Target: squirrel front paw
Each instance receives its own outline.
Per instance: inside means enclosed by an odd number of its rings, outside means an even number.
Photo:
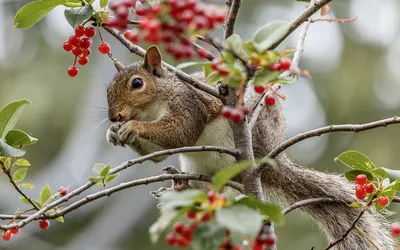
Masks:
[[[124,123],[123,123],[119,129],[118,132],[118,137],[121,143],[124,144],[132,144],[135,138],[136,138],[137,132],[134,130],[132,122],[134,121],[128,121]]]
[[[119,123],[114,123],[112,124],[111,124],[107,131],[106,135],[106,139],[107,141],[115,146],[124,146],[123,143],[121,143],[118,133],[119,129],[121,128],[121,124]]]

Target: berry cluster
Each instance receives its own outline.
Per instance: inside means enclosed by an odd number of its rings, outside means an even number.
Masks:
[[[251,245],[252,249],[253,250],[263,250],[265,246],[266,247],[271,247],[275,245],[276,241],[276,236],[273,234],[268,234],[264,231],[264,227],[262,227],[255,241],[253,241]]]
[[[229,119],[236,123],[240,123],[245,117],[248,113],[248,108],[243,106],[235,107],[237,108],[232,108],[228,106],[224,106],[222,110],[222,115],[227,119]]]
[[[12,236],[17,234],[21,231],[20,230],[19,228],[13,228],[15,229],[11,229],[8,231],[2,232],[2,239],[6,241],[9,241],[12,237]],[[47,229],[49,227],[50,223],[48,220],[39,220],[39,227],[42,229]]]
[[[272,71],[282,71],[289,70],[291,65],[291,60],[287,58],[281,58],[279,62],[272,64],[269,69]]]
[[[124,30],[128,28],[129,21],[128,17],[129,17],[130,10],[131,8],[135,8],[137,0],[117,0],[112,2],[111,2],[109,8],[114,12],[115,16],[109,20],[108,21],[108,26],[118,28]]]
[[[218,25],[223,23],[225,19],[225,14],[223,13],[205,11],[205,8],[199,5],[197,0],[166,0],[152,6],[148,5],[138,6],[135,11],[139,22],[139,27],[132,30],[126,30],[124,33],[125,37],[133,43],[137,43],[140,40],[153,43],[164,43],[166,46],[166,50],[169,54],[173,55],[176,60],[191,58],[193,54],[190,40],[188,38],[195,32],[199,34],[205,33],[213,29]],[[131,4],[129,0],[123,0],[125,1],[115,2],[109,8],[114,11],[116,16],[110,19],[107,25],[113,27],[125,30],[129,22],[125,9],[130,5],[135,8],[135,6]],[[201,58],[207,58],[207,53],[199,49],[198,54]]]
[[[357,198],[361,200],[365,199],[366,195],[372,193],[375,191],[375,187],[374,184],[371,183],[367,184],[367,176],[364,174],[358,174],[356,178],[356,185],[357,183],[356,191],[355,193]]]
[[[185,247],[189,246],[192,242],[193,234],[197,227],[200,223],[204,223],[209,221],[212,219],[213,215],[212,211],[193,211],[187,211],[187,218],[194,220],[187,227],[181,222],[176,223],[174,226],[174,231],[166,235],[166,240],[167,244],[171,246]],[[225,195],[221,194],[216,194],[212,191],[209,191],[207,195],[209,201],[211,205],[222,204],[226,204],[226,199]]]
[[[86,27],[86,28],[80,25],[75,28],[75,34],[70,37],[63,45],[64,50],[72,53],[75,57],[73,65],[68,68],[68,73],[71,77],[75,77],[80,72],[76,66],[77,61],[81,66],[85,65],[89,62],[89,58],[88,58],[91,53],[92,39],[95,36],[96,32],[94,27]]]

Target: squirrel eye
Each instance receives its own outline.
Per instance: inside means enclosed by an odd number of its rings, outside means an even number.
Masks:
[[[132,84],[131,85],[133,89],[138,89],[142,87],[143,85],[143,80],[140,78],[136,78],[132,80]]]

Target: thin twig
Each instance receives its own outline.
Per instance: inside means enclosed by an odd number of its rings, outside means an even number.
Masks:
[[[163,62],[163,66],[164,66],[170,71],[175,73],[177,77],[196,88],[197,88],[205,92],[222,100],[225,98],[219,94],[217,89],[200,81],[193,77],[187,74],[182,71],[177,69],[171,65]],[[143,48],[132,43],[125,38],[123,34],[116,30],[116,29],[104,26],[103,28],[118,40],[123,45],[131,52],[139,56],[144,57],[146,52]]]
[[[6,168],[2,161],[0,161],[0,164],[3,171],[7,176],[10,182],[19,194],[20,194],[37,210],[41,209],[33,202],[33,200],[22,191],[14,180],[13,177],[10,172],[10,169],[6,169]]]
[[[327,250],[330,249],[336,245],[340,242],[344,240],[351,231],[352,231],[356,224],[362,216],[368,209],[369,207],[372,203],[373,199],[371,199],[371,200],[361,211],[357,217],[346,231],[340,238],[328,244],[328,246],[323,250]]]
[[[337,132],[358,132],[377,128],[381,127],[385,127],[392,124],[396,124],[400,123],[400,117],[395,116],[395,117],[380,120],[368,123],[362,124],[356,124],[334,125],[327,126],[302,133],[287,140],[281,144],[269,153],[264,159],[270,158],[274,158],[287,149],[297,143],[304,140],[314,137],[319,136],[323,134]],[[257,167],[256,173],[260,175],[265,168],[265,165],[262,164]]]
[[[358,16],[354,17],[356,18],[346,19],[333,19],[335,18],[329,19],[322,18],[318,19],[313,19],[312,18],[311,23],[320,22],[331,22],[329,23],[333,22],[342,23],[347,23],[356,21],[358,18]]]
[[[361,234],[374,246],[376,250],[380,250],[372,240],[370,236],[365,233],[361,228],[357,227],[354,228]]]
[[[283,37],[272,45],[268,50],[272,50],[279,46],[287,37],[303,23],[309,19],[312,15],[325,5],[332,1],[333,0],[315,0],[314,3],[310,4],[300,15],[293,20],[290,24],[289,30],[287,32],[284,37]]]
[[[226,39],[234,33],[234,29],[237,17],[240,7],[242,1],[240,0],[232,0],[227,4],[230,5],[230,6],[228,15],[225,21],[224,40]]]
[[[186,147],[159,151],[125,162],[118,166],[110,170],[109,174],[113,174],[121,171],[129,167],[160,156],[191,152],[214,151],[216,152],[229,154],[237,158],[240,156],[239,150],[222,147],[214,146],[194,146],[192,147]],[[72,191],[66,195],[42,207],[40,210],[21,221],[15,226],[16,227],[21,228],[30,222],[37,219],[49,210],[67,201],[71,198],[78,195],[84,191],[96,184],[88,181],[87,183],[83,185]],[[0,226],[0,229],[7,230],[14,227],[6,226]]]
[[[294,203],[287,207],[282,211],[284,215],[285,215],[298,208],[300,208],[306,206],[312,205],[316,203],[329,203],[334,202],[338,203],[349,204],[346,201],[332,198],[320,197],[322,198],[313,198],[299,201]]]

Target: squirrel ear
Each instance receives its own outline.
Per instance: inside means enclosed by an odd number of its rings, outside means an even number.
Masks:
[[[161,64],[162,62],[161,54],[157,46],[153,45],[147,49],[144,61],[144,63],[143,67],[147,70],[154,75],[161,76],[162,76],[163,72]]]

